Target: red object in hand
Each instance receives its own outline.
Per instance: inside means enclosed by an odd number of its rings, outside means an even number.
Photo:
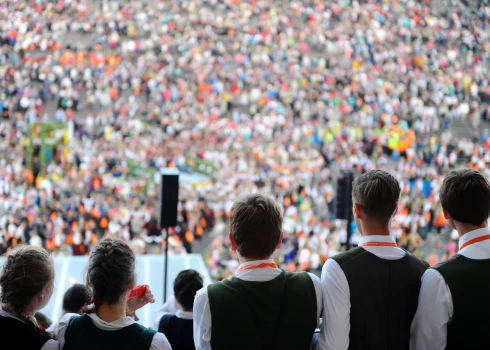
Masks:
[[[138,297],[142,295],[146,292],[147,288],[147,286],[145,285],[140,285],[131,290],[131,292],[128,298],[128,301],[136,297]]]

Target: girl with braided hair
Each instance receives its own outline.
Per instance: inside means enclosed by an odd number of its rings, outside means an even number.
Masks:
[[[127,301],[131,291],[135,286],[135,258],[134,254],[127,244],[120,240],[108,238],[102,241],[93,249],[89,258],[86,274],[86,284],[93,296],[91,303],[84,309],[85,314],[81,316],[77,314],[66,314],[60,321],[57,327],[56,336],[62,350],[106,350],[110,349],[119,350],[151,350],[172,349],[165,335],[146,328],[136,323],[132,317],[135,310],[155,301],[153,295],[147,286],[145,294]]]
[[[54,278],[55,274],[53,261],[50,255],[45,249],[34,246],[18,246],[9,254],[0,274],[1,301],[0,314],[0,328],[6,337],[2,337],[1,349],[50,350],[59,349],[59,344],[39,326],[34,316],[36,312],[47,305],[52,295],[54,288]]]

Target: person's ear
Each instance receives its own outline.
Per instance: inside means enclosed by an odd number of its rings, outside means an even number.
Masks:
[[[41,303],[43,303],[44,302],[46,298],[50,298],[52,293],[51,294],[50,288],[51,288],[50,284],[46,284],[37,295],[38,298]]]
[[[278,243],[276,247],[276,249],[277,249],[281,248],[283,239],[283,232],[281,232],[280,238]]]
[[[135,281],[132,281],[129,285],[128,290],[130,290],[130,291],[135,288]]]
[[[237,250],[237,245],[235,241],[231,232],[229,233],[229,237],[231,244],[232,251],[236,252]]]
[[[450,214],[449,213],[446,209],[443,209],[443,214],[445,219],[448,220],[452,219]]]
[[[399,209],[398,204],[394,211],[390,219],[391,220],[395,217],[398,212],[398,207]]]
[[[443,209],[443,213],[444,217],[447,222],[448,226],[455,230],[457,230],[456,226],[453,219],[452,218],[449,212],[445,209]]]
[[[362,212],[361,206],[357,203],[354,202],[353,205],[353,210],[354,218],[356,219],[360,219],[361,217],[361,210]]]

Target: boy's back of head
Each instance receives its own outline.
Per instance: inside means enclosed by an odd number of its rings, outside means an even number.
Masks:
[[[490,185],[487,179],[480,173],[471,169],[457,169],[449,172],[446,176],[440,190],[440,197],[442,208],[449,213],[451,219],[466,224],[477,226],[483,225],[490,215]]]
[[[90,300],[90,296],[88,291],[85,285],[79,284],[75,284],[67,290],[64,295],[63,300],[63,310],[68,313],[76,313],[81,314],[82,307],[86,305]]]
[[[197,271],[190,269],[184,270],[179,273],[174,282],[174,296],[177,301],[182,307],[186,311],[192,311],[193,307],[194,299],[197,292],[199,290],[203,287],[203,280],[201,276]]]
[[[388,172],[381,170],[371,170],[357,177],[353,182],[352,197],[354,203],[359,205],[370,220],[382,223],[387,223],[391,220],[397,208],[399,202],[401,190],[398,181]]]
[[[230,212],[230,232],[237,246],[237,251],[242,257],[260,259],[269,258],[278,246],[281,238],[283,217],[281,209],[277,203],[271,197],[258,193],[239,198],[233,205]]]

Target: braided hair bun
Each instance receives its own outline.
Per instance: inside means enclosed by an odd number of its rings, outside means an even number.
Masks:
[[[86,284],[92,293],[93,299],[101,303],[114,304],[118,303],[121,297],[128,289],[130,285],[135,279],[135,257],[133,252],[127,244],[120,240],[108,238],[99,243],[93,250],[90,255],[86,273]],[[94,303],[85,308],[85,312],[92,312],[96,310],[98,305]]]

